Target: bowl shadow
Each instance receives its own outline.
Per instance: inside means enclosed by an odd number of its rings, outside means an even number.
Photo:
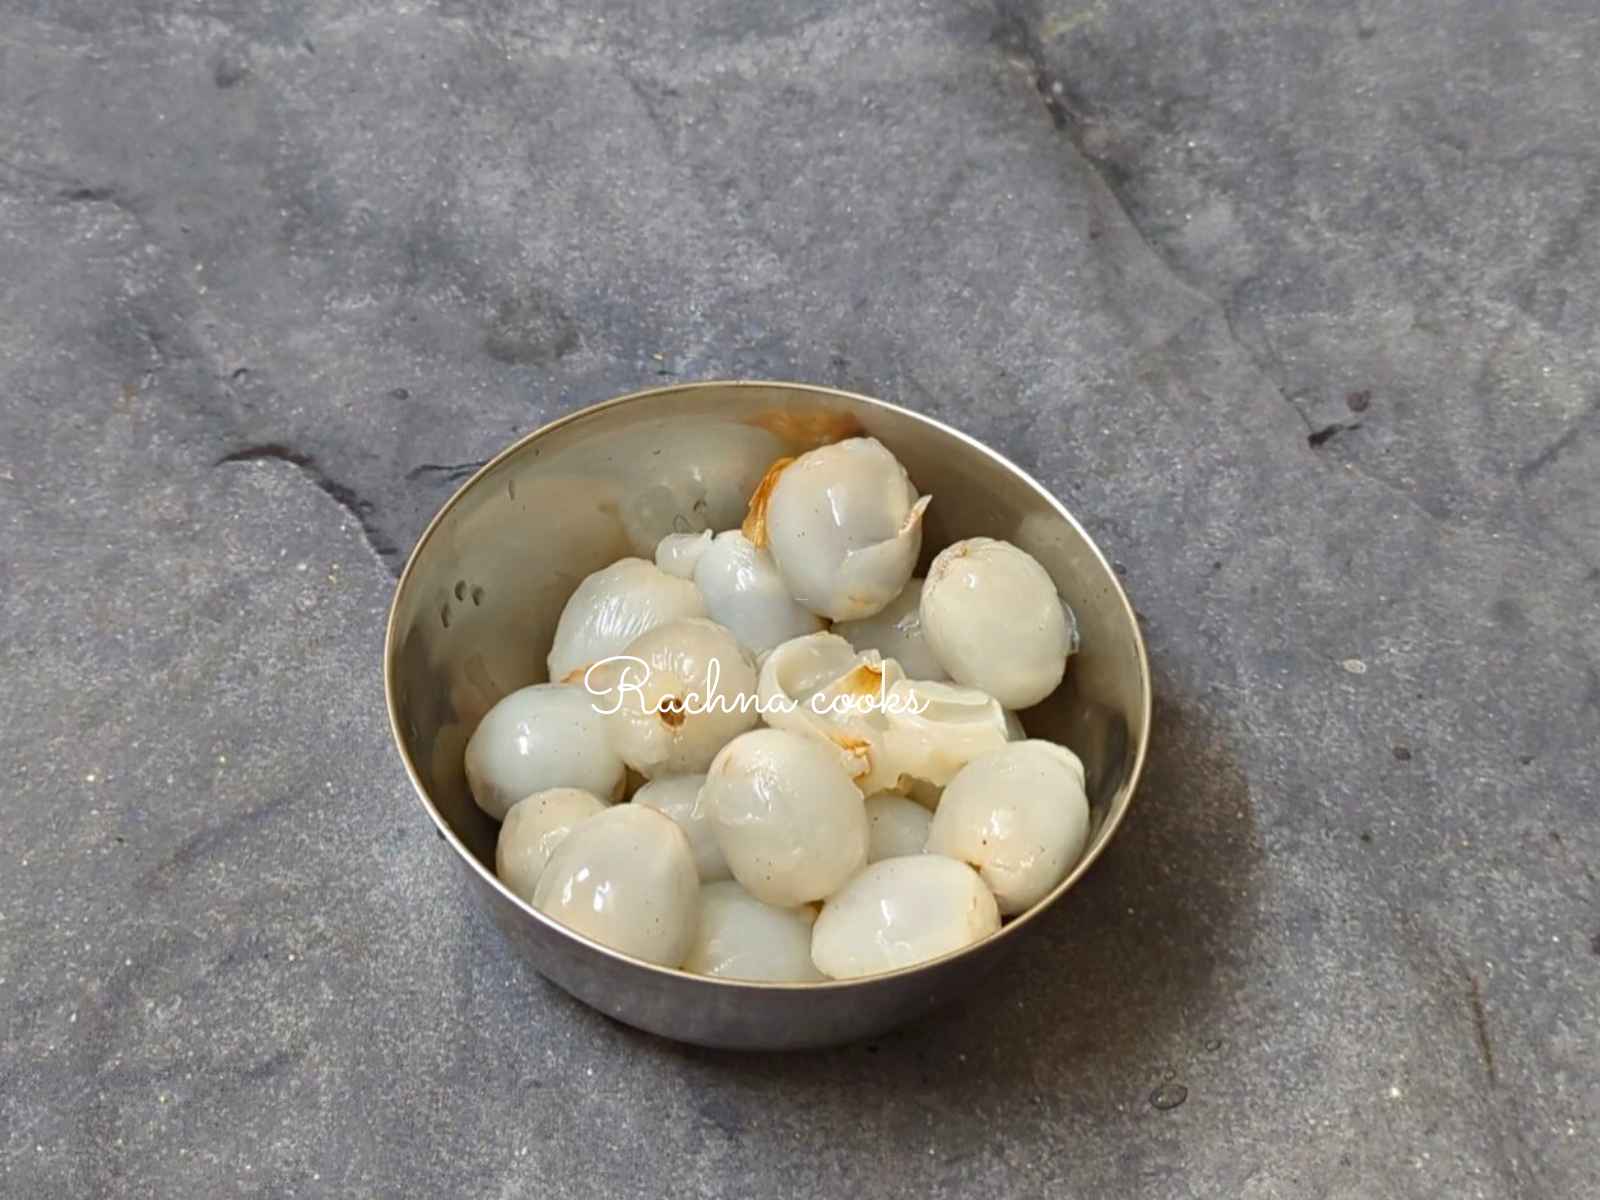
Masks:
[[[1138,1080],[1141,1093],[1225,1039],[1230,995],[1226,983],[1248,959],[1255,930],[1249,914],[1259,880],[1261,853],[1247,781],[1236,759],[1229,730],[1201,703],[1174,697],[1158,680],[1150,755],[1137,799],[1113,842],[1086,877],[1026,933],[1007,962],[967,998],[918,1022],[864,1043],[807,1053],[755,1054],[687,1046],[637,1033],[698,1076],[696,1091],[715,1096],[719,1084],[771,1096],[847,1081],[867,1104],[873,1095],[949,1093],[964,1105],[1015,1102],[1019,1081],[1032,1080],[1043,1097],[1072,1093],[1075,1081]]]

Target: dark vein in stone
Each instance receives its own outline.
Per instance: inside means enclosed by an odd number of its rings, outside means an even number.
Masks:
[[[318,465],[314,456],[279,443],[266,443],[245,447],[226,454],[216,461],[215,466],[260,461],[279,461],[292,466],[350,515],[357,523],[370,548],[394,577],[400,576],[401,550],[374,521],[375,504],[362,496],[352,488],[328,476]]]
[[[1468,973],[1467,977],[1469,1006],[1471,1011],[1475,1039],[1488,1083],[1491,1088],[1498,1086],[1498,1081],[1493,1046],[1489,1031],[1485,1007],[1478,978]]]
[[[1342,433],[1361,429],[1361,422],[1335,422],[1314,430],[1308,434],[1307,439],[1308,445],[1314,449],[1319,448],[1336,436]]]
[[[1306,426],[1309,434],[1318,432],[1308,418],[1240,337],[1228,305],[1187,280],[1170,262],[1154,237],[1139,223],[1124,193],[1128,181],[1124,169],[1089,150],[1084,139],[1085,117],[1074,104],[1070,90],[1050,66],[1033,21],[1018,0],[999,0],[995,11],[998,22],[996,39],[1022,57],[1031,75],[1032,82],[1055,129],[1064,134],[1099,179],[1136,235],[1175,280],[1216,307],[1223,319],[1229,339],[1257,373]]]
[[[473,475],[487,463],[487,458],[455,464],[445,464],[423,463],[409,470],[406,475],[407,480],[416,480],[436,476],[447,482],[459,482]]]
[[[1600,394],[1596,394],[1591,400],[1584,412],[1558,437],[1532,458],[1517,468],[1516,475],[1519,483],[1526,484],[1546,468],[1553,464],[1561,455],[1573,445],[1582,434],[1587,423],[1600,412]]]
[[[314,456],[278,443],[251,445],[223,456],[214,465],[274,459],[292,465],[355,519],[368,545],[392,576],[398,577],[403,560],[402,552],[375,520],[376,505],[351,487],[331,477],[318,464]],[[34,191],[63,204],[108,204],[131,218],[152,241],[165,245],[158,233],[146,221],[145,204],[115,184],[96,184],[0,157],[0,171],[10,172],[34,185]],[[220,381],[224,374],[219,363],[212,362],[205,346],[178,325],[178,341],[192,344],[168,347],[172,339],[161,327],[161,320],[150,312],[140,311],[132,315],[141,336],[150,347],[159,371],[167,368],[174,357],[207,363],[210,375]],[[241,380],[238,371],[229,378],[234,384]],[[228,393],[228,384],[222,384],[223,393]],[[230,421],[238,415],[228,411]]]

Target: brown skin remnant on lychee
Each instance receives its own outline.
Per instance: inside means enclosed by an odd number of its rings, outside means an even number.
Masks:
[[[873,767],[873,757],[872,746],[868,741],[831,729],[826,735],[845,755],[848,760],[845,765],[853,780],[859,783],[860,779],[870,773]]]
[[[839,691],[859,697],[878,694],[882,684],[883,676],[881,667],[864,663],[856,666],[848,674],[838,681],[837,687]]]
[[[681,726],[686,718],[686,710],[683,701],[677,697],[669,696],[663,698],[658,705],[658,714],[663,723],[669,727],[675,729]]]
[[[766,514],[772,491],[783,471],[795,460],[791,457],[784,457],[777,460],[771,465],[753,492],[741,531],[746,539],[758,549],[764,549],[768,544]]]

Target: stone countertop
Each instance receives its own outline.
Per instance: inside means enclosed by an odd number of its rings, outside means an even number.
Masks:
[[[1003,2],[371,3],[16,2],[0,30],[0,757],[0,1192],[8,1196],[1030,1196],[1544,1199],[1600,1196],[1600,292],[1600,17],[1591,0]],[[1159,699],[1152,762],[1138,805],[1106,857],[975,1002],[877,1042],[823,1054],[742,1057],[679,1047],[614,1025],[541,982],[475,915],[389,744],[377,664],[393,574],[426,519],[477,461],[559,412],[656,382],[734,376],[805,379],[866,391],[940,417],[993,444],[1058,492],[1115,558],[1146,624]]]

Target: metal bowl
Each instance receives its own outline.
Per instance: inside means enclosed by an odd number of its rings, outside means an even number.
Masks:
[[[717,1047],[763,1049],[814,1047],[858,1039],[907,1021],[980,984],[1044,911],[1059,902],[1102,852],[1128,808],[1145,756],[1151,709],[1148,663],[1134,613],[1107,561],[1077,521],[1040,485],[995,452],[946,425],[874,399],[817,386],[709,381],[635,393],[568,415],[521,439],[479,470],[444,506],[420,538],[399,581],[388,622],[384,668],[389,717],[399,751],[420,800],[468,875],[471,893],[536,970],[578,998],[622,1022],[675,1039]],[[1093,822],[1088,850],[1067,878],[1041,902],[981,943],[928,963],[854,981],[778,985],[713,979],[644,963],[579,936],[517,899],[493,874],[496,825],[473,804],[463,775],[463,747],[482,715],[505,693],[546,678],[545,660],[562,606],[585,575],[630,553],[650,557],[656,539],[665,532],[736,527],[750,492],[772,459],[858,432],[876,436],[897,455],[923,493],[930,494],[920,575],[936,550],[959,538],[984,535],[1015,542],[1041,562],[1077,615],[1083,644],[1057,694],[1022,714],[1030,734],[1066,743],[1085,763]]]

